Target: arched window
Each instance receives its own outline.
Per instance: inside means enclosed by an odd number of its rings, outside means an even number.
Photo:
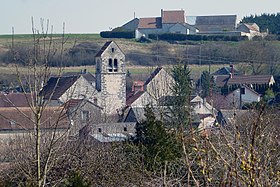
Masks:
[[[109,72],[113,72],[113,62],[111,58],[109,59],[108,70]]]
[[[118,72],[118,60],[116,59],[114,59],[114,68],[113,66],[114,72]]]

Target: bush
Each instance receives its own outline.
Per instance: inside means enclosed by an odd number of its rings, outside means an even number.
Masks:
[[[116,31],[118,32],[112,31],[102,31],[101,33],[100,31],[100,36],[103,38],[123,38],[130,39],[135,38],[135,32],[127,31]]]
[[[168,33],[164,34],[158,34],[160,35],[154,34],[150,34],[149,37],[151,39],[157,40],[156,39],[168,41],[182,41],[186,40],[197,41],[241,41],[249,39],[245,36],[239,36],[221,35],[189,35],[181,34]]]

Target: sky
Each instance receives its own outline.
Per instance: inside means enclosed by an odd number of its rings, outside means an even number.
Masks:
[[[280,0],[192,0],[111,0],[0,0],[0,34],[11,34],[14,27],[14,34],[31,34],[31,16],[34,20],[34,24],[37,29],[41,29],[40,24],[40,19],[48,20],[53,27],[54,33],[62,33],[63,29],[63,23],[65,23],[65,33],[98,33],[101,31],[120,26],[132,19],[133,19],[135,12],[136,17],[151,17],[160,16],[160,9],[173,10],[184,9],[187,16],[233,14],[237,15],[238,20],[247,15],[266,13],[275,13],[280,12]]]

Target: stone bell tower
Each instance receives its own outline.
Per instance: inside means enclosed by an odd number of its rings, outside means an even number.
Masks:
[[[118,110],[122,109],[126,104],[126,75],[125,60],[125,56],[117,44],[113,41],[107,41],[104,45],[96,55],[95,57],[96,65],[96,89],[99,95],[99,104],[104,108],[104,112],[108,114],[116,114]]]

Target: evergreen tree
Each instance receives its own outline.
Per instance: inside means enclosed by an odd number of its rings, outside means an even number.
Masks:
[[[176,65],[178,66],[174,66],[172,71],[174,80],[175,80],[174,84],[172,87],[173,92],[175,97],[174,98],[173,104],[170,108],[172,117],[173,127],[177,130],[182,129],[180,130],[184,130],[186,129],[190,126],[191,122],[191,115],[190,98],[192,86],[192,84],[190,76],[190,71],[188,67],[180,65]]]
[[[214,83],[213,77],[211,75],[208,71],[203,71],[200,79],[201,79],[202,96],[202,98],[204,98],[210,95],[210,90],[213,89]]]
[[[163,122],[156,119],[155,115],[151,107],[147,106],[145,110],[146,121],[138,125],[136,129],[136,137],[135,142],[140,148],[144,156],[144,160],[147,170],[154,171],[155,169],[159,169],[163,167],[166,161],[172,161],[179,157],[180,157],[180,147],[175,137],[172,133],[167,131],[165,127]]]

